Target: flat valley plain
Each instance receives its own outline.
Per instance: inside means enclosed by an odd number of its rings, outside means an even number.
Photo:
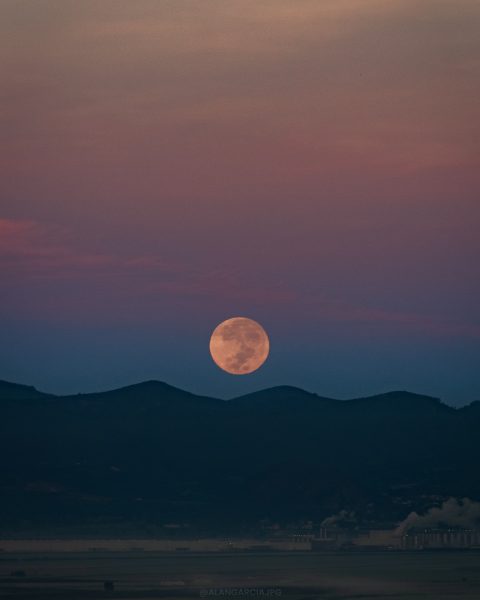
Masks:
[[[37,600],[91,600],[99,598],[143,599],[222,598],[287,598],[291,600],[323,599],[404,600],[430,599],[455,600],[480,598],[480,551],[450,552],[355,552],[318,553],[308,552],[282,553],[204,553],[102,552],[26,554],[4,553],[0,554],[0,597],[4,599]]]

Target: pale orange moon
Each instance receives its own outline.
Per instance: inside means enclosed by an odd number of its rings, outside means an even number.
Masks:
[[[269,354],[270,345],[268,336],[262,326],[254,320],[243,317],[233,317],[219,324],[213,332],[210,341],[210,353],[217,366],[230,374],[239,375],[249,374],[258,369],[265,361]]]

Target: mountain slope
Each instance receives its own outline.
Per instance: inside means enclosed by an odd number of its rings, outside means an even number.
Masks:
[[[0,532],[50,529],[112,531],[144,528],[148,533],[171,521],[191,523],[214,531],[251,526],[264,518],[286,520],[319,519],[343,509],[354,510],[366,520],[402,519],[411,509],[420,510],[436,497],[465,496],[480,500],[480,483],[476,475],[480,458],[480,415],[476,408],[455,410],[430,397],[398,392],[347,401],[330,400],[289,386],[273,388],[227,401],[197,396],[160,382],[147,382],[112,391],[63,397],[48,395],[24,386],[0,384]]]
[[[44,398],[50,395],[38,391],[32,386],[23,385],[0,380],[0,400],[27,400],[39,398]]]

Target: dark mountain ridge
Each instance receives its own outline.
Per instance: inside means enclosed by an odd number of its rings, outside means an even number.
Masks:
[[[44,398],[50,396],[49,394],[42,393],[32,386],[14,383],[2,380],[0,380],[0,400],[6,399],[17,400],[25,399]]]
[[[170,400],[185,399],[203,401],[208,403],[239,402],[247,404],[307,400],[333,403],[338,402],[351,402],[364,403],[375,402],[402,403],[400,404],[426,402],[432,405],[442,405],[455,410],[462,410],[471,406],[476,410],[480,405],[480,401],[475,401],[461,408],[455,408],[444,404],[439,398],[418,394],[403,390],[397,390],[365,397],[343,400],[326,397],[292,386],[284,385],[267,388],[241,396],[237,396],[225,401],[211,397],[195,394],[158,380],[150,380],[110,390],[62,395],[39,391],[34,386],[26,385],[0,380],[0,400],[11,399],[57,398],[70,399],[86,398],[99,399],[116,399],[123,398],[135,400]]]
[[[323,518],[342,509],[353,511],[364,521],[401,520],[411,510],[419,511],[448,496],[480,498],[480,482],[477,475],[480,458],[480,402],[457,410],[432,397],[399,391],[346,401],[324,398],[294,387],[282,386],[263,390],[226,401],[192,394],[161,382],[151,381],[110,391],[64,396],[45,394],[31,387],[0,381],[0,534],[29,530],[101,531],[119,534],[132,529],[158,535],[163,524],[170,522],[187,523],[213,531],[252,527],[262,519],[286,521]]]

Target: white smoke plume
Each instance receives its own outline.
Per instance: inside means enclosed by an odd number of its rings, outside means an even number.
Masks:
[[[321,522],[321,527],[348,527],[356,524],[357,522],[356,516],[354,511],[348,511],[343,509],[338,513],[334,515],[328,517]]]
[[[460,527],[466,529],[480,527],[480,503],[467,498],[460,500],[452,497],[443,502],[441,506],[430,508],[423,516],[415,512],[411,512],[398,526],[395,531],[395,535],[402,535],[412,528]]]

